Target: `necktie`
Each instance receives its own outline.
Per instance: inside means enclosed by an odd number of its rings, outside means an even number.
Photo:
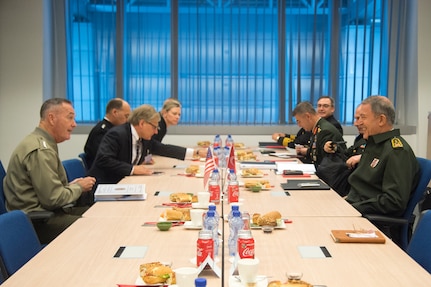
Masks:
[[[138,164],[141,157],[142,144],[142,140],[140,138],[136,143],[136,156],[132,164],[135,165],[137,165]]]

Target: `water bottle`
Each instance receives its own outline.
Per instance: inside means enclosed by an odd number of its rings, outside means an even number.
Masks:
[[[243,227],[243,222],[242,220],[240,211],[233,211],[233,216],[229,222],[229,226],[230,232],[228,240],[229,255],[231,256],[235,256],[238,250],[238,242],[237,244],[238,238],[238,233]]]
[[[226,147],[230,147],[234,145],[234,142],[232,137],[229,133],[225,141],[225,145]]]
[[[218,169],[214,169],[212,173],[211,177],[208,183],[208,190],[210,194],[210,202],[212,202],[216,204],[220,203],[221,189],[220,182],[220,178]]]
[[[207,282],[206,278],[198,277],[200,278],[196,278],[195,281],[195,287],[206,287],[207,283]]]
[[[216,209],[216,205],[214,203],[210,203],[208,207],[208,211],[203,213],[202,216],[202,222],[206,222],[205,221],[207,217],[207,212],[209,211],[213,211],[214,213],[214,218],[215,216],[217,223],[217,227],[220,219],[220,216]]]
[[[239,183],[237,179],[237,177],[234,170],[232,169],[230,169],[228,177],[228,203],[237,202],[239,201]]]
[[[233,216],[233,212],[235,211],[239,211],[239,205],[232,204],[231,206],[231,210],[228,215],[228,221],[230,221]]]
[[[217,134],[214,139],[213,146],[213,148],[220,147],[221,147],[222,143],[222,142],[221,138],[219,134]]]
[[[221,151],[221,149],[218,145],[218,147],[214,147],[213,149],[214,161],[216,167],[220,166],[219,165],[219,159]]]
[[[221,170],[222,169],[227,167],[227,159],[229,156],[229,148],[228,146],[226,151],[226,147],[222,149],[219,148],[218,157],[218,166]]]
[[[213,211],[208,211],[206,215],[206,218],[203,224],[203,228],[206,230],[210,230],[212,233],[212,237],[214,244],[214,256],[217,256],[218,254],[219,241],[218,232],[218,223],[216,218],[215,217],[215,212]]]

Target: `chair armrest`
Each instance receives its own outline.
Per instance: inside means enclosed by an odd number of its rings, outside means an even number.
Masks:
[[[393,226],[398,225],[404,225],[409,223],[408,220],[404,219],[405,218],[391,217],[382,215],[372,214],[364,214],[363,216],[373,223],[377,223],[380,224]]]
[[[42,221],[47,220],[52,217],[54,216],[54,212],[50,211],[33,211],[28,213],[27,212],[28,217],[32,220],[30,221]]]

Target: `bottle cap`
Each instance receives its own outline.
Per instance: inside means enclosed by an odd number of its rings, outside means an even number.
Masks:
[[[233,213],[233,217],[240,217],[241,215],[240,211],[238,210],[234,210]]]
[[[216,209],[216,205],[214,203],[210,203],[208,206],[209,211],[215,211]]]
[[[206,278],[196,278],[195,281],[195,286],[198,287],[205,287],[207,283],[207,282]]]
[[[231,210],[234,211],[238,211],[239,209],[239,205],[231,205]]]
[[[207,217],[214,217],[215,216],[215,212],[213,210],[209,210],[207,213]]]

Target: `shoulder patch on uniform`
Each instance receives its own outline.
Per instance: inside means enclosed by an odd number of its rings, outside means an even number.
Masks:
[[[44,139],[40,139],[39,144],[40,142],[40,148],[43,149],[48,149],[48,145]]]
[[[106,125],[107,124],[102,124],[101,128],[104,129],[105,129]]]
[[[403,146],[402,141],[398,138],[394,138],[391,140],[392,148],[396,149],[394,148],[403,148]]]

